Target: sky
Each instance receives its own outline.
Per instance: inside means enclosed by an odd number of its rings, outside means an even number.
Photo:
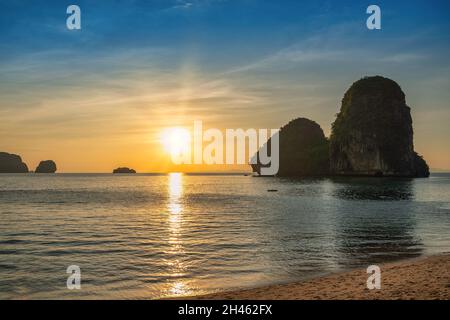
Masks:
[[[345,91],[355,81],[365,76],[381,75],[398,81],[412,110],[415,149],[423,155],[433,169],[450,169],[450,1],[342,1],[170,0],[62,1],[0,0],[0,150],[21,155],[32,171],[41,160],[54,159],[60,172],[110,172],[121,165],[131,167],[140,172],[157,172],[174,170],[159,140],[160,134],[167,127],[192,127],[194,120],[202,120],[205,128],[278,128],[297,117],[307,117],[319,123],[327,137]],[[369,30],[366,26],[366,7],[377,4],[382,11],[382,30]],[[81,30],[67,30],[67,6],[75,4],[81,8]],[[208,167],[203,171],[214,171],[224,168]]]

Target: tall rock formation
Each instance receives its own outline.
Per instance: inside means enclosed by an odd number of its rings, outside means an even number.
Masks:
[[[23,162],[20,156],[14,154],[10,154],[5,152],[0,152],[0,173],[28,173],[28,169],[27,165]]]
[[[425,177],[429,175],[428,165],[414,150],[412,121],[410,110],[405,101],[405,95],[398,84],[394,81],[380,76],[364,78],[354,83],[347,91],[342,100],[342,106],[333,125],[330,140],[330,169],[333,174],[350,175]]]
[[[328,142],[321,127],[315,122],[305,118],[297,118],[281,128],[279,132],[279,167],[278,176],[307,176],[324,175],[328,174],[329,162]],[[260,169],[262,165],[258,164],[252,164],[252,170],[260,175]],[[270,148],[271,138],[267,142]]]

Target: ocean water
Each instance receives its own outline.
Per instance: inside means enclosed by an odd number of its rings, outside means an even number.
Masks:
[[[450,251],[450,174],[435,174],[428,179],[353,178],[315,179],[258,178],[240,175],[120,175],[98,174],[15,175],[2,174],[0,181],[0,299],[7,299],[142,299],[199,294],[301,280],[329,273],[377,263]],[[67,285],[67,266],[78,265],[81,271],[81,290],[68,290]]]

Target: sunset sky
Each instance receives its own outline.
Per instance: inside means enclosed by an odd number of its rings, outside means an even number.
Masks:
[[[428,162],[431,168],[450,169],[450,1],[323,1],[189,0],[142,1],[136,0],[112,1],[0,1],[0,150],[21,155],[32,171],[41,160],[54,159],[60,172],[109,172],[119,166],[129,166],[140,172],[171,171],[168,156],[158,140],[163,128],[178,126],[190,128],[195,120],[202,120],[206,128],[278,128],[294,118],[307,117],[319,123],[328,136],[344,92],[353,82],[366,75],[383,75],[398,82],[406,94],[407,104],[412,108],[415,148]],[[369,4],[378,4],[382,11],[382,30],[369,31],[366,27],[366,9]],[[82,29],[71,31],[66,28],[66,7],[74,3],[81,7]],[[218,168],[202,168],[211,172]]]

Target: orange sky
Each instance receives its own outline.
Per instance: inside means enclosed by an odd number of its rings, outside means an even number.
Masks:
[[[57,164],[59,172],[109,172],[120,166],[128,166],[140,172],[152,172],[188,170],[249,170],[248,165],[241,168],[221,167],[173,168],[158,139],[164,128],[179,126],[191,128],[195,120],[203,121],[205,127],[218,129],[279,128],[295,118],[304,117],[317,121],[328,137],[343,95],[353,82],[365,76],[380,75],[393,79],[402,87],[412,111],[415,149],[424,156],[432,169],[450,169],[450,68],[449,59],[447,2],[431,8],[425,1],[414,14],[395,2],[389,3],[389,24],[379,32],[369,31],[364,23],[365,11],[349,3],[326,4],[333,10],[326,10],[314,0],[300,16],[295,11],[308,5],[298,2],[248,3],[199,1],[187,11],[176,6],[164,9],[154,8],[147,2],[124,5],[117,3],[114,11],[104,2],[94,2],[87,8],[95,12],[80,31],[72,32],[65,29],[64,18],[60,22],[58,5],[30,3],[27,11],[19,2],[8,5],[10,11],[0,14],[11,25],[0,32],[0,119],[0,151],[19,154],[33,171],[41,160],[53,159]],[[113,24],[109,13],[125,23]],[[35,9],[46,13],[35,19]],[[429,13],[425,18],[420,15],[425,11]]]

